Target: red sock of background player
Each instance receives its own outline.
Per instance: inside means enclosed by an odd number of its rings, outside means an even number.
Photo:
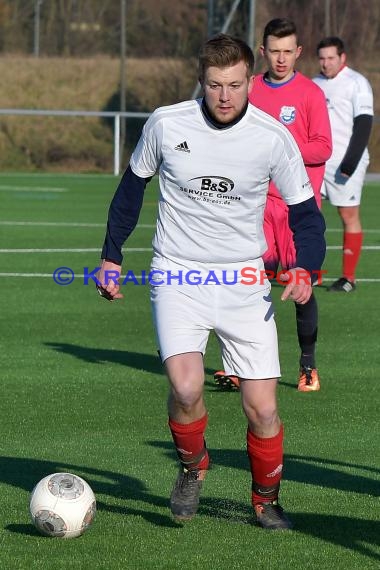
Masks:
[[[252,478],[252,502],[253,506],[262,503],[276,501],[278,496],[282,474],[283,460],[283,426],[281,425],[279,433],[275,436],[270,438],[261,438],[252,433],[248,427],[247,434],[247,450],[250,463]]]
[[[208,418],[206,413],[202,418],[188,424],[181,424],[169,418],[169,425],[178,456],[182,465],[187,469],[196,468],[203,470],[207,470],[209,465],[209,458],[204,437]]]
[[[355,277],[356,269],[360,256],[362,247],[363,239],[363,231],[358,233],[344,233],[343,242],[343,276],[350,281],[353,282],[355,281]]]

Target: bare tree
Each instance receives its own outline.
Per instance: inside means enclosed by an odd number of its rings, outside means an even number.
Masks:
[[[329,31],[344,38],[351,57],[360,58],[365,50],[367,61],[378,50],[380,42],[379,20],[380,16],[380,0],[270,0],[263,2],[256,1],[256,48],[260,45],[263,28],[266,22],[275,17],[289,17],[296,22],[304,49],[303,60],[314,57],[316,43]],[[43,0],[40,7],[40,53],[46,56],[86,56],[102,53],[118,57],[120,49],[120,3],[115,0]],[[175,57],[186,58],[196,56],[200,45],[207,35],[207,10],[209,3],[205,0],[182,0],[178,3],[170,0],[127,0],[127,53],[129,57]],[[0,52],[33,53],[33,25],[35,0],[0,0]],[[230,32],[246,38],[248,0],[241,0],[239,7],[231,23]],[[234,0],[214,0],[215,24],[214,31],[220,29],[232,6]]]

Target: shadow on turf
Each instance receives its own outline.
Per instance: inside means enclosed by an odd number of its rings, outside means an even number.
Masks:
[[[343,547],[352,550],[375,560],[380,561],[380,555],[372,549],[375,546],[379,546],[380,526],[380,521],[353,518],[334,515],[322,515],[314,513],[297,513],[291,515],[291,519],[294,525],[294,530],[311,536]]]
[[[286,469],[284,479],[296,482],[347,492],[352,492],[377,497],[380,493],[380,483],[368,477],[346,473],[338,468],[349,469],[356,469],[372,474],[374,478],[379,475],[380,470],[374,467],[326,459],[310,456],[305,457],[289,454],[286,458]],[[353,550],[376,560],[380,560],[380,555],[373,551],[372,545],[379,546],[380,521],[353,518],[336,515],[322,515],[315,513],[289,513],[294,525],[294,530],[335,544]],[[252,510],[250,505],[227,499],[205,497],[202,500],[199,513],[208,516],[227,520],[232,523],[253,524]],[[209,449],[213,465],[245,469],[249,477],[248,461],[245,451],[232,450]],[[168,457],[175,460],[177,455],[173,450],[171,442],[149,441],[149,445],[163,449]],[[318,499],[316,494],[315,501],[317,505]]]
[[[300,456],[288,453],[285,458],[285,464],[284,479],[290,481],[323,487],[344,491],[376,496],[380,496],[380,482],[373,480],[380,475],[380,469],[373,467],[345,462],[325,459],[313,456]],[[245,450],[227,449],[209,449],[212,465],[248,470],[248,460]],[[170,441],[148,441],[150,446],[163,449],[169,458],[175,460],[177,456]],[[361,470],[373,474],[373,478],[347,473],[337,468]]]
[[[148,354],[108,349],[91,348],[67,343],[49,343],[44,344],[58,352],[72,356],[91,364],[96,364],[115,363],[124,365],[138,370],[142,370],[156,374],[163,374],[163,368],[159,356]]]
[[[44,345],[58,352],[72,356],[89,363],[94,364],[103,364],[107,362],[121,364],[137,370],[142,370],[154,374],[164,374],[163,366],[158,355],[157,356],[149,354],[139,353],[119,350],[91,348],[67,343],[48,343]],[[205,369],[206,375],[213,375],[214,370],[209,369]],[[206,381],[206,384],[214,385],[213,382]]]
[[[72,464],[33,459],[8,457],[0,456],[0,482],[31,492],[38,481],[49,474],[59,472],[71,472],[84,478],[91,486],[97,498],[97,510],[110,512],[128,516],[139,516],[154,525],[169,528],[177,528],[181,526],[173,520],[169,514],[161,514],[148,508],[153,506],[162,509],[168,510],[168,498],[151,494],[145,484],[135,477],[109,471],[100,470]],[[10,532],[40,536],[35,530],[32,524],[10,524],[5,527]],[[100,495],[116,498],[121,501],[118,505],[108,504],[105,499],[99,500]],[[25,503],[25,519],[28,515],[28,503]],[[138,502],[144,503],[143,507],[139,508]],[[124,505],[122,501],[127,501]]]
[[[310,536],[356,552],[375,560],[380,560],[380,555],[372,548],[379,545],[380,527],[380,521],[369,520],[335,515],[322,515],[315,513],[288,513],[294,526],[293,531],[301,534]],[[242,524],[250,524],[256,526],[251,506],[237,501],[211,498],[201,498],[201,504],[199,510],[199,515],[207,516],[219,519],[226,519],[229,523]]]
[[[168,511],[168,499],[150,493],[145,484],[136,478],[118,473],[64,463],[23,458],[0,457],[0,478],[1,482],[30,492],[36,483],[47,474],[57,472],[73,472],[85,478],[93,489],[97,497],[101,495],[120,499],[119,505],[109,504],[104,500],[97,500],[98,511],[112,512],[125,516],[139,516],[151,524],[168,528],[177,529],[184,525],[174,522]],[[372,545],[377,545],[380,532],[380,522],[332,515],[323,515],[312,513],[290,513],[295,526],[295,531],[353,550],[379,561],[380,556],[372,550]],[[329,461],[314,457],[302,458],[291,454],[287,459],[286,479],[326,486],[348,491],[368,493],[375,492],[374,482],[369,479],[345,474],[326,467],[328,464],[344,467],[354,467],[378,474],[378,470],[358,465],[354,466],[343,462]],[[249,504],[225,498],[218,498],[203,496],[198,514],[238,524],[253,524],[252,510]],[[248,470],[245,453],[235,450],[210,450],[214,465],[239,468]],[[5,526],[9,532],[32,536],[40,536],[31,524],[13,524]],[[166,450],[165,454],[174,459],[174,455],[171,444],[167,442],[154,441],[147,444]],[[148,508],[164,509],[168,514],[161,514]],[[25,503],[25,518],[27,515],[29,506]],[[144,503],[139,509],[138,502]],[[120,501],[126,501],[125,505]]]

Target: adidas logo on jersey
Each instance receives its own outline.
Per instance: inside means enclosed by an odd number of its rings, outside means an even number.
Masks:
[[[190,153],[190,150],[186,141],[183,142],[174,147],[174,150],[176,150]]]

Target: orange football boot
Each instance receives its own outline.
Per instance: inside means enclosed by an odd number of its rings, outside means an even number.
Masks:
[[[240,382],[238,376],[226,375],[225,371],[221,371],[214,372],[214,378],[215,382],[221,389],[226,390],[239,390],[240,386]]]
[[[317,369],[309,367],[301,367],[299,375],[298,387],[298,391],[305,392],[316,391],[320,391],[320,383]]]

